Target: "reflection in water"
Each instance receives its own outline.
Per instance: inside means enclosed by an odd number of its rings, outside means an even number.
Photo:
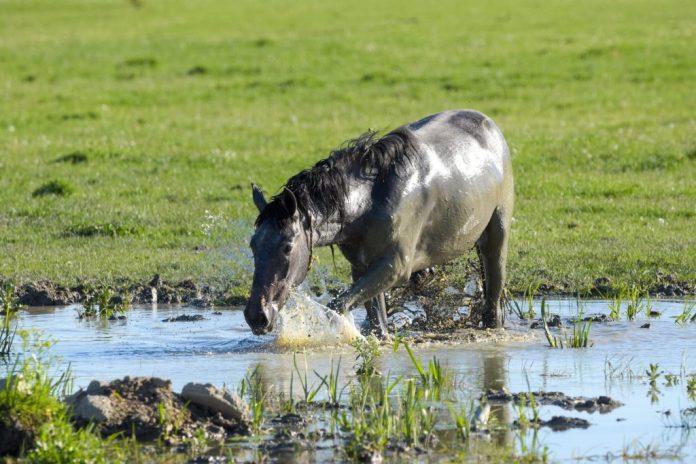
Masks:
[[[508,361],[508,356],[501,350],[494,349],[483,353],[483,391],[491,390],[501,390],[506,388],[507,370],[506,366]],[[497,424],[508,424],[511,422],[510,417],[510,412],[511,406],[509,402],[501,405],[495,405],[491,407],[491,414]],[[513,437],[509,429],[505,429],[494,434],[493,437],[497,445],[504,447],[512,443]]]

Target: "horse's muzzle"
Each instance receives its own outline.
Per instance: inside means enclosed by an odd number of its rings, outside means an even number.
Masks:
[[[270,321],[265,311],[259,307],[254,308],[247,305],[244,311],[244,315],[247,323],[251,329],[254,335],[263,335],[273,330],[274,326],[275,312],[270,308],[271,317]]]

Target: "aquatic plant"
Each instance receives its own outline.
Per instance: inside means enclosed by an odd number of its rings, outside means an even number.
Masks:
[[[551,348],[586,348],[592,346],[592,344],[589,339],[591,325],[591,321],[576,320],[576,321],[573,325],[573,331],[569,334],[563,330],[562,335],[553,335],[550,330],[546,321],[544,321],[544,332],[548,343]]]
[[[89,319],[93,318],[106,319],[113,319],[124,315],[129,306],[128,296],[121,298],[120,302],[113,302],[114,292],[106,286],[91,293],[83,300],[81,309],[77,307],[78,319]]]
[[[329,374],[322,376],[314,370],[315,375],[320,379],[322,385],[326,386],[327,392],[327,399],[330,404],[335,407],[338,407],[342,395],[347,385],[339,390],[338,384],[341,360],[340,356],[338,362],[334,370],[334,362],[332,357]]]
[[[549,456],[548,446],[542,445],[538,437],[538,428],[532,428],[532,438],[531,443],[528,444],[526,437],[528,428],[524,427],[516,430],[516,438],[520,452],[513,455],[513,460],[507,461],[509,462],[513,461],[517,463],[544,463],[548,462]]]
[[[427,369],[425,369],[421,360],[415,356],[409,344],[401,337],[396,337],[393,349],[395,353],[398,350],[399,346],[403,345],[414,367],[420,378],[426,398],[432,397],[432,399],[439,400],[442,392],[447,390],[453,386],[453,377],[450,370],[444,368],[435,356],[429,361]]]
[[[686,385],[686,388],[687,394],[691,400],[696,400],[696,374],[693,374],[687,377]]]
[[[472,426],[472,416],[473,404],[471,403],[467,404],[462,402],[457,409],[450,403],[446,403],[455,425],[457,432],[465,442],[469,439]]]
[[[535,396],[532,392],[526,393],[522,392],[519,396],[519,400],[512,405],[517,411],[517,424],[521,429],[529,426],[538,427],[540,423],[540,412],[536,402]],[[532,414],[531,419],[527,414],[526,409],[528,404]]]
[[[645,300],[641,298],[641,293],[639,288],[635,286],[631,286],[630,288],[624,288],[625,296],[627,301],[626,312],[627,319],[631,321],[635,319],[637,315],[644,311],[648,315],[650,310],[649,299],[646,292],[646,298]]]
[[[640,373],[633,370],[631,366],[635,358],[624,359],[626,358],[620,358],[614,362],[607,356],[605,359],[604,369],[605,375],[605,380],[622,380],[631,381],[643,378],[643,377]]]
[[[682,313],[678,315],[675,319],[675,323],[682,326],[688,323],[696,322],[696,302],[687,299],[684,302],[682,310]]]
[[[321,382],[318,386],[310,385],[308,378],[308,369],[305,357],[305,364],[304,371],[301,373],[299,368],[297,364],[297,353],[293,353],[293,365],[299,381],[302,390],[303,398],[304,403],[309,403],[313,401],[323,385]]]
[[[14,293],[14,289],[10,284],[3,286],[0,290],[0,299],[2,303],[0,314],[0,357],[6,356],[10,353],[16,334],[18,325],[15,321],[17,313],[21,307]]]
[[[618,293],[613,295],[610,300],[608,304],[609,311],[609,317],[614,321],[618,321],[621,319],[622,293]]]
[[[659,364],[655,363],[656,364],[650,363],[648,368],[645,372],[649,379],[649,383],[654,386],[656,385],[657,380],[661,374],[659,370]]]
[[[359,375],[367,375],[369,376],[377,373],[375,365],[382,354],[379,347],[379,341],[373,334],[365,338],[356,338],[351,342],[351,346],[357,351],[356,359],[359,363],[356,368],[356,373]]]
[[[534,308],[534,298],[539,288],[539,284],[529,284],[524,291],[521,302],[513,299],[508,301],[508,307],[510,312],[523,320],[531,320],[535,318],[536,314]]]
[[[254,433],[259,433],[261,430],[265,409],[265,404],[267,396],[263,389],[263,383],[258,364],[253,370],[250,369],[240,383],[239,393],[241,398],[247,397],[247,401],[251,414],[251,428]]]

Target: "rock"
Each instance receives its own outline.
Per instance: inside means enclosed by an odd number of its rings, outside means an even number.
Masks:
[[[83,395],[73,403],[73,413],[74,417],[85,421],[106,422],[110,421],[114,415],[114,409],[110,397],[99,395],[88,395]]]
[[[220,389],[211,384],[188,383],[182,390],[181,395],[184,399],[192,403],[209,409],[214,412],[218,412],[224,417],[228,419],[232,419],[238,422],[248,423],[250,420],[250,413],[247,405],[239,396],[224,389]]]
[[[646,323],[642,325],[639,327],[642,329],[649,329],[651,325],[650,323]]]
[[[31,449],[33,445],[35,433],[21,425],[18,421],[10,420],[10,418],[1,417],[0,422],[0,457],[7,456],[18,456],[22,450]],[[15,462],[6,458],[5,462]]]
[[[92,395],[106,395],[110,394],[109,386],[109,382],[100,381],[96,380],[91,381],[86,390],[86,393]]]

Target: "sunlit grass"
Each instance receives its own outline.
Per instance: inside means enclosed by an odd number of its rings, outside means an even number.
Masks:
[[[149,0],[136,9],[127,1],[28,2],[13,0],[0,3],[0,54],[4,89],[0,96],[0,173],[0,277],[19,284],[45,277],[65,284],[145,282],[158,272],[166,281],[194,277],[198,282],[229,286],[243,296],[248,290],[249,271],[228,256],[230,249],[246,243],[255,211],[250,199],[249,181],[256,181],[269,193],[276,192],[288,177],[327,155],[332,148],[370,128],[387,130],[446,108],[477,108],[491,116],[504,131],[511,147],[516,180],[516,201],[509,256],[509,288],[523,293],[529,282],[544,282],[565,293],[590,291],[598,277],[651,289],[659,274],[696,282],[696,245],[693,232],[696,165],[693,119],[696,50],[691,45],[693,8],[690,2],[648,0],[608,2],[593,0],[566,4],[503,0],[468,6],[449,0],[435,4],[360,1],[343,10],[321,2],[302,2],[290,10],[274,2]],[[239,229],[238,244],[206,233],[209,213]],[[338,258],[339,276],[348,279],[346,262]]]

